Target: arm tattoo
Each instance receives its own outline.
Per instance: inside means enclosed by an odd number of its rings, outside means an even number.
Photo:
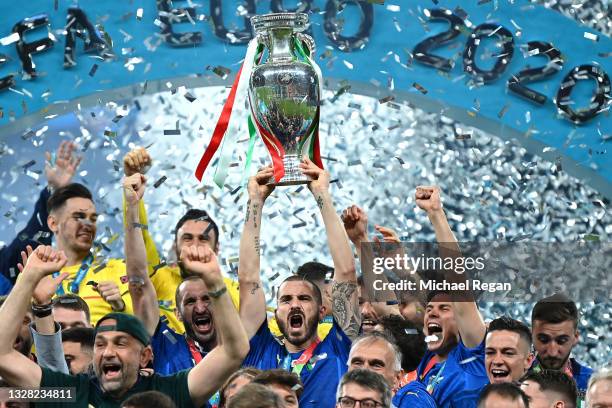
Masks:
[[[254,238],[254,244],[255,250],[258,256],[260,255],[260,245],[259,238],[260,237],[256,236]]]
[[[258,204],[254,204],[253,207],[253,223],[255,228],[257,228],[257,214]]]
[[[248,222],[250,214],[250,207],[251,201],[250,198],[247,202],[246,214],[245,219],[245,223]]]
[[[323,199],[320,195],[319,197],[317,197],[316,201],[319,208],[321,211],[323,208]]]
[[[253,287],[250,292],[252,296],[253,295],[255,294],[255,293],[260,287],[259,283],[255,282],[254,284],[253,282]]]
[[[339,282],[333,281],[332,286],[332,301],[333,315],[337,322],[348,337],[353,340],[358,336],[361,323],[361,320],[357,295],[357,284],[354,282]]]

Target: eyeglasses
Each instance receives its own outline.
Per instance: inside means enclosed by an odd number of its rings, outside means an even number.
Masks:
[[[357,402],[361,408],[374,408],[383,407],[382,403],[369,398],[358,400],[351,397],[346,396],[338,398],[338,402],[341,408],[354,408]]]

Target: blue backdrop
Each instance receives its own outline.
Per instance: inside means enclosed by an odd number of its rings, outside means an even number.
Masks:
[[[517,138],[531,151],[553,161],[564,162],[564,169],[578,176],[607,196],[612,197],[612,169],[608,145],[612,137],[612,121],[609,116],[609,94],[602,112],[587,123],[577,126],[559,115],[552,101],[565,76],[572,68],[585,64],[597,65],[611,76],[611,39],[553,11],[526,1],[465,2],[439,0],[436,7],[430,0],[394,1],[383,4],[348,2],[348,6],[340,11],[332,1],[316,0],[312,2],[311,29],[318,47],[317,60],[330,87],[378,96],[383,101],[392,96],[431,111],[443,111],[448,116],[507,138]],[[84,54],[82,41],[77,39],[76,66],[64,69],[65,29],[70,2],[36,0],[23,3],[3,2],[0,6],[0,52],[9,58],[0,67],[0,78],[15,74],[15,86],[0,92],[0,135],[14,135],[36,127],[47,117],[103,102],[117,98],[118,92],[127,95],[174,87],[179,83],[195,86],[205,85],[210,78],[216,83],[229,68],[226,84],[230,82],[245,53],[246,45],[236,45],[215,36],[212,15],[215,9],[223,10],[221,22],[226,28],[244,30],[244,17],[250,10],[231,1],[210,1],[194,8],[191,22],[172,24],[173,32],[201,32],[201,44],[174,48],[160,35],[164,20],[154,0],[112,1],[82,1],[77,3],[93,24],[101,24],[113,43],[114,59],[105,61],[95,54]],[[487,22],[509,29],[514,38],[515,54],[499,80],[477,87],[464,71],[462,56],[471,29],[464,30],[455,40],[431,52],[456,60],[455,68],[446,73],[416,62],[411,53],[416,44],[447,29],[447,25],[430,21],[423,9],[433,7],[446,8],[465,18],[471,28]],[[550,42],[560,50],[565,63],[560,73],[528,86],[546,95],[549,100],[542,107],[507,92],[506,80],[527,66],[540,67],[547,61],[539,57],[528,57],[518,48],[530,41]],[[24,33],[26,42],[52,36],[56,41],[53,48],[32,55],[39,77],[24,80],[15,36],[11,36],[14,25],[24,19],[42,13],[49,17],[50,31],[39,29]],[[358,48],[348,52],[329,38],[329,12],[334,9],[341,36],[355,36],[366,21],[362,9],[373,9],[371,26],[366,25],[367,40]],[[484,70],[493,66],[498,49],[493,41],[484,38],[476,54],[476,64]],[[588,106],[595,81],[578,81],[572,95],[574,109]],[[271,7],[270,1],[261,1],[255,7],[256,13],[268,13]],[[175,1],[173,7],[188,7],[188,2]],[[286,2],[285,7],[294,7],[296,2]]]

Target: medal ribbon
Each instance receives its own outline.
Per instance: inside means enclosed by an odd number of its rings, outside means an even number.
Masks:
[[[202,359],[202,355],[192,339],[186,337],[186,341],[188,345],[190,353],[191,353],[192,359],[194,363],[194,366],[198,364]]]
[[[91,266],[94,258],[91,252],[82,262],[80,267],[76,275],[74,280],[69,284],[69,290],[73,293],[77,294],[79,291],[79,287],[84,278]],[[63,284],[60,284],[57,289],[56,294],[59,296],[65,294]],[[59,271],[53,274],[53,277],[57,277],[59,275]]]
[[[313,355],[315,349],[321,341],[317,336],[311,345],[302,353],[298,359],[291,360],[291,355],[289,354],[286,356],[283,362],[283,369],[290,371],[294,373],[299,377],[305,365],[309,362]]]

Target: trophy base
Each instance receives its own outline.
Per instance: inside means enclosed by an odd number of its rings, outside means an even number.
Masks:
[[[283,160],[284,170],[285,168],[285,174],[277,184],[273,176],[268,180],[267,185],[288,186],[306,184],[312,180],[312,178],[303,174],[299,167],[300,162],[301,162],[297,155],[286,155]]]

